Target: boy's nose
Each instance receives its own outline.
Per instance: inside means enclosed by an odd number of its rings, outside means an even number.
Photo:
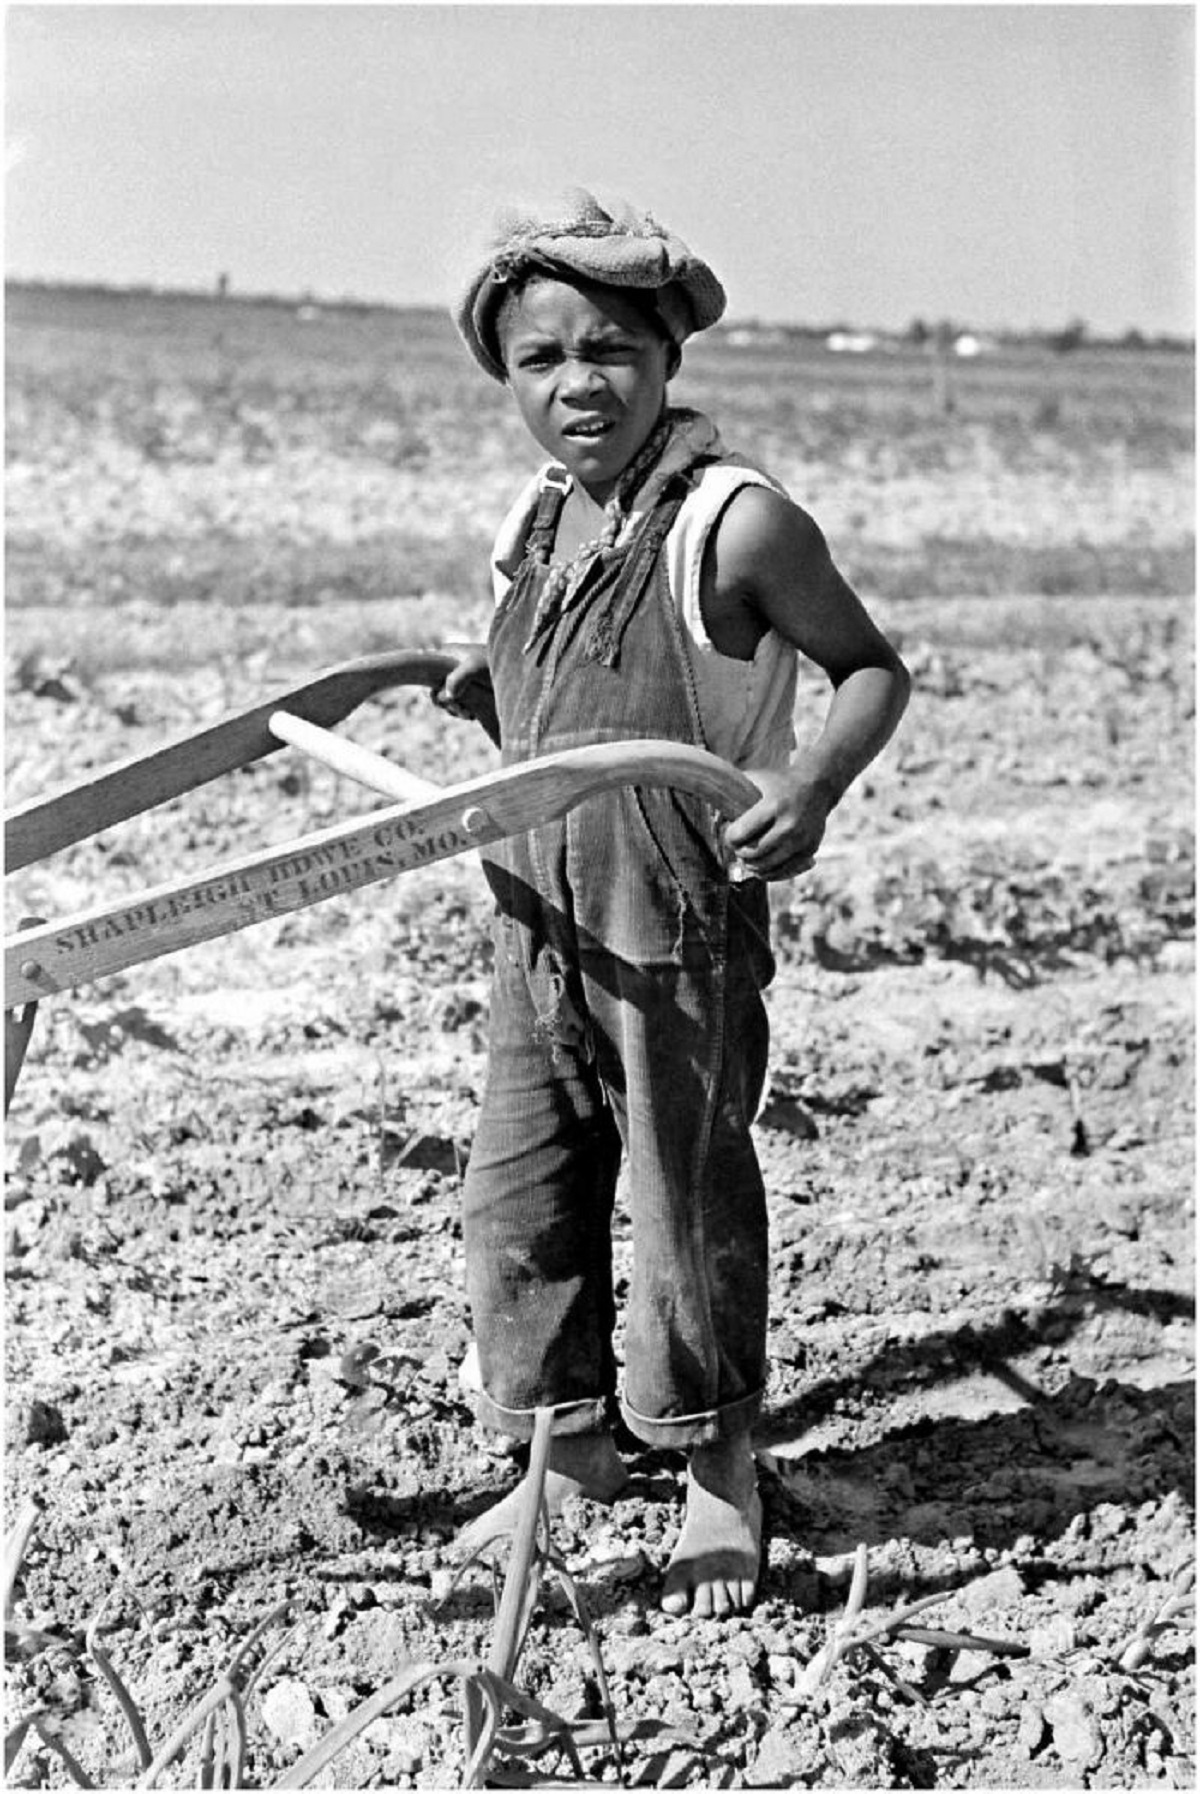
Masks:
[[[588,361],[568,361],[564,366],[560,381],[560,389],[568,393],[590,393],[603,384],[601,373],[596,365]]]

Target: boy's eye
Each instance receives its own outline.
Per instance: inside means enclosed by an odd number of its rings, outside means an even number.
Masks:
[[[602,339],[585,345],[579,351],[583,359],[596,363],[618,363],[628,361],[636,355],[638,344],[624,339]],[[532,346],[516,350],[515,363],[520,370],[538,371],[555,365],[563,359],[563,353],[559,348],[548,345]]]

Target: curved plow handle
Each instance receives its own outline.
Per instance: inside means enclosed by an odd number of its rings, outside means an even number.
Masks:
[[[562,816],[593,794],[624,785],[679,789],[704,799],[726,816],[738,815],[761,795],[753,782],[709,752],[673,742],[639,740],[569,749],[446,788],[435,797],[391,806],[370,815],[155,888],[138,896],[31,930],[5,943],[5,1007],[19,1005],[423,865],[482,846]]]
[[[400,684],[415,684],[437,689],[456,663],[454,657],[439,651],[407,649],[366,657],[334,667],[307,683],[276,692],[260,704],[181,737],[148,754],[130,758],[67,787],[14,808],[5,816],[5,856],[8,871],[17,869],[279,749],[282,742],[268,727],[271,715],[280,709],[325,728],[334,727],[373,694]]]

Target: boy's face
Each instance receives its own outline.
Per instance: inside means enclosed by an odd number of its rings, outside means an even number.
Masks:
[[[538,444],[564,466],[599,504],[609,499],[619,477],[653,431],[663,409],[667,382],[677,363],[678,352],[619,290],[590,285],[581,289],[549,278],[533,280],[506,308],[499,325],[506,373],[522,419]]]

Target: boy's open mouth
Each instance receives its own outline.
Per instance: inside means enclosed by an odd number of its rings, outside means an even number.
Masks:
[[[584,440],[598,439],[611,431],[614,426],[613,420],[602,418],[588,418],[574,421],[562,427],[561,434],[569,438]]]

